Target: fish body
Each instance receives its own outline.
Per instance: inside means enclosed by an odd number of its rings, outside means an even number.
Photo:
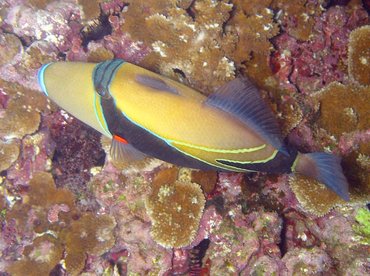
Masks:
[[[284,144],[276,121],[271,111],[260,96],[257,88],[246,78],[238,78],[225,85],[208,97],[189,87],[119,59],[115,59],[97,64],[76,62],[58,62],[45,65],[39,70],[39,82],[44,93],[69,113],[112,139],[112,154],[118,158],[140,159],[147,155],[181,166],[199,169],[240,172],[259,171],[278,173],[289,173],[298,170],[321,181],[344,198],[348,200],[348,185],[344,177],[337,159],[331,155],[320,153],[319,157],[326,156],[333,162],[333,173],[322,177],[319,172],[307,168],[323,165],[317,156],[301,154]],[[334,180],[328,180],[339,173],[340,177],[336,176]]]

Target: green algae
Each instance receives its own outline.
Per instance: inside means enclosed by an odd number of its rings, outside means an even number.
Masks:
[[[357,224],[353,225],[353,230],[354,230],[356,234],[360,236],[360,238],[359,242],[365,245],[370,245],[370,212],[368,209],[362,208],[360,209],[359,209],[355,217]]]

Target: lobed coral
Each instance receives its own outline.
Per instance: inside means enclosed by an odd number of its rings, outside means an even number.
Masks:
[[[112,233],[115,226],[115,222],[113,218],[107,215],[97,216],[90,213],[85,213],[77,220],[72,221],[69,228],[65,229],[61,234],[61,239],[65,241],[65,248],[67,255],[65,258],[65,262],[67,271],[74,275],[79,274],[85,266],[86,254],[97,255],[97,256],[101,255],[114,246],[115,239]]]
[[[152,51],[141,64],[145,66],[158,71],[162,74],[187,83],[204,92],[209,92],[234,76],[235,67],[233,62],[228,58],[226,49],[234,45],[235,37],[223,32],[223,26],[229,17],[232,6],[228,1],[208,1],[194,1],[188,9],[183,9],[176,7],[176,1],[162,1],[149,4],[145,1],[135,1],[131,2],[125,15],[127,19],[123,27],[123,31],[128,33],[135,39],[142,41],[147,45],[151,45]],[[204,79],[209,79],[208,83],[203,82]]]
[[[64,259],[62,252],[66,252],[65,263],[68,272],[75,275],[85,267],[86,251],[90,254],[100,255],[113,246],[114,238],[112,233],[115,223],[111,217],[106,215],[96,216],[90,213],[80,214],[75,205],[75,199],[72,193],[65,189],[56,189],[51,174],[39,172],[31,179],[28,193],[24,194],[21,201],[17,201],[6,215],[4,230],[15,228],[12,235],[19,238],[7,241],[7,248],[18,247],[23,251],[21,260],[11,263],[5,270],[18,276],[31,271],[36,275],[47,274]],[[22,243],[30,244],[22,249]]]
[[[367,25],[362,27],[358,28],[351,32],[349,40],[348,64],[349,74],[353,80],[357,81],[360,84],[370,86],[370,51],[369,47],[370,41],[370,26]]]
[[[337,205],[342,205],[346,203],[340,198],[332,191],[327,188],[322,184],[317,181],[308,178],[300,175],[297,175],[290,178],[289,181],[290,186],[296,196],[304,211],[307,211],[314,214],[318,216],[322,216],[326,214],[333,208]]]
[[[146,206],[148,214],[151,218],[152,222],[152,227],[151,234],[154,240],[161,245],[168,248],[175,247],[175,248],[187,246],[192,242],[197,232],[202,214],[205,201],[202,191],[199,185],[194,183],[187,183],[176,181],[178,175],[174,174],[172,179],[168,178],[166,171],[161,171],[154,179],[152,185],[152,192],[146,200]],[[169,173],[177,173],[175,169]]]
[[[17,159],[19,155],[20,150],[17,141],[13,140],[11,140],[6,142],[0,141],[0,172],[1,172],[9,168]]]
[[[348,85],[344,85],[337,82],[333,82],[315,95],[320,103],[320,116],[317,122],[319,126],[325,129],[338,138],[345,133],[356,131],[362,131],[370,128],[370,124],[368,119],[370,115],[370,93],[370,89],[353,84]]]
[[[291,36],[301,41],[305,41],[310,39],[314,32],[313,30],[314,28],[316,17],[320,16],[322,12],[322,7],[320,1],[304,0],[300,0],[293,3],[293,2],[285,0],[275,0],[272,4],[273,8],[278,10],[277,15],[277,19],[284,31],[285,31]]]

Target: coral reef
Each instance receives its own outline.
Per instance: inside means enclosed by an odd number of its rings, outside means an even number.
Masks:
[[[5,240],[8,251],[11,247],[18,248],[18,254],[22,253],[22,258],[9,265],[5,270],[16,275],[21,275],[30,271],[36,275],[47,274],[64,258],[62,252],[66,253],[65,261],[66,269],[69,273],[76,275],[85,267],[86,253],[93,255],[100,255],[111,248],[115,242],[111,231],[115,225],[114,219],[107,215],[96,216],[90,213],[84,213],[80,215],[74,203],[75,199],[72,193],[65,189],[56,189],[51,174],[41,172],[34,175],[30,182],[28,193],[23,196],[6,215],[5,219],[4,232],[8,232],[14,238]],[[27,241],[28,245],[22,248],[22,243]],[[20,256],[5,255],[5,257],[12,258]]]
[[[369,26],[368,1],[276,0],[245,1],[235,0],[168,0],[164,1],[122,0],[19,0],[0,2],[0,227],[0,274],[26,275],[135,275],[153,274],[164,275],[286,275],[291,274],[368,275],[369,222],[370,132],[369,119]],[[351,201],[346,203],[319,183],[301,176],[205,172],[173,167],[158,160],[148,159],[136,164],[121,164],[110,159],[108,141],[51,103],[38,91],[37,72],[41,65],[55,60],[99,62],[116,56],[185,83],[206,94],[210,94],[223,84],[238,75],[247,75],[262,89],[261,94],[276,114],[286,140],[301,152],[328,151],[342,157],[344,172],[349,181]]]

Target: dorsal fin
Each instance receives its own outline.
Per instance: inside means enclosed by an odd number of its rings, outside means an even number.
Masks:
[[[179,95],[179,93],[176,88],[169,85],[163,80],[162,79],[146,75],[141,74],[137,74],[139,75],[136,75],[136,81],[141,84],[148,87],[161,91],[163,91],[178,95]]]
[[[276,148],[284,152],[281,134],[277,121],[268,105],[263,100],[256,86],[248,79],[244,77],[239,77],[227,83],[216,91],[216,92],[208,97],[205,103],[209,105],[220,109],[233,115],[238,118],[249,127],[251,128],[270,144]]]

